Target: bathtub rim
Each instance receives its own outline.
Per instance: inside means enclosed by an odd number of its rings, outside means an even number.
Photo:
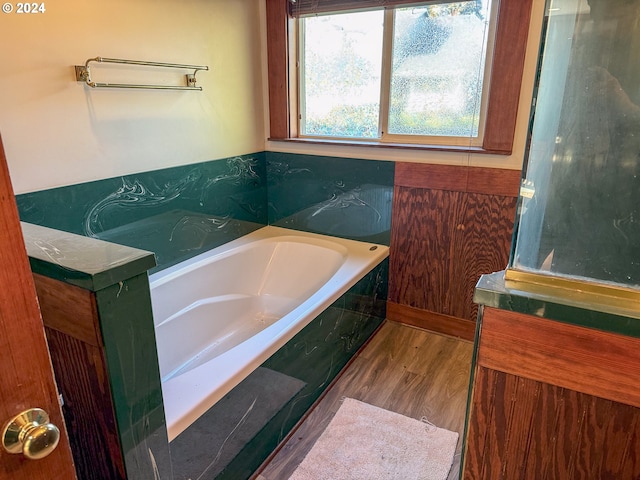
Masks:
[[[279,320],[243,343],[241,348],[235,347],[209,362],[162,383],[162,389],[169,440],[171,441],[292,338],[386,258],[389,253],[389,246],[278,227],[266,226],[221,246],[198,255],[184,262],[152,274],[149,279],[151,288],[179,275],[181,270],[188,268],[192,269],[223,253],[230,252],[257,240],[291,237],[332,242],[345,246],[352,254],[347,256],[342,266],[320,289]],[[200,380],[207,377],[214,378],[209,385]],[[341,278],[345,271],[352,272],[349,278]],[[246,358],[248,353],[253,353],[252,358]],[[224,371],[224,375],[219,375],[219,371]]]

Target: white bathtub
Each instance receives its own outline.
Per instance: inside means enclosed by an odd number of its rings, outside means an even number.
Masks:
[[[388,255],[388,247],[269,226],[150,276],[150,285],[162,386],[169,439],[172,440],[365,275]]]

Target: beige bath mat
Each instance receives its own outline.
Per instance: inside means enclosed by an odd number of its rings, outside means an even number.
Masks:
[[[289,480],[409,480],[446,480],[451,467],[458,438],[458,433],[439,428],[427,423],[392,412],[346,397],[336,414],[324,432]]]

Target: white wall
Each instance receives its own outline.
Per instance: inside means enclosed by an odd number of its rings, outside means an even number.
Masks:
[[[0,13],[0,126],[15,192],[20,193],[171,166],[200,162],[264,150],[264,121],[261,66],[262,0],[50,0],[45,2],[46,12],[39,14]],[[75,81],[74,67],[95,56],[208,65],[211,71],[198,73],[197,78],[204,92],[92,89]],[[164,83],[183,83],[182,71],[151,70],[140,67],[111,68],[107,65],[92,66],[94,81],[128,82],[158,80]]]
[[[539,51],[539,43],[545,4],[545,0],[534,0],[525,65],[524,75],[520,98],[513,152],[511,156],[410,150],[369,147],[353,147],[316,145],[267,141],[265,149],[271,151],[336,156],[355,158],[433,163],[457,165],[466,165],[521,170],[524,157],[532,95]],[[267,68],[265,63],[262,69],[266,72]],[[263,54],[263,61],[266,62],[266,54]],[[268,111],[268,103],[264,110]]]

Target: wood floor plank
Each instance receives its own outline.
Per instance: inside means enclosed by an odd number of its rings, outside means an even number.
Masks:
[[[473,344],[432,333],[394,322],[386,321],[374,337],[294,432],[273,458],[256,473],[253,480],[280,480],[288,478],[310,450],[333,417],[345,396],[418,419],[424,417],[437,426],[459,432],[460,438],[449,480],[458,479],[462,433],[464,425]]]

